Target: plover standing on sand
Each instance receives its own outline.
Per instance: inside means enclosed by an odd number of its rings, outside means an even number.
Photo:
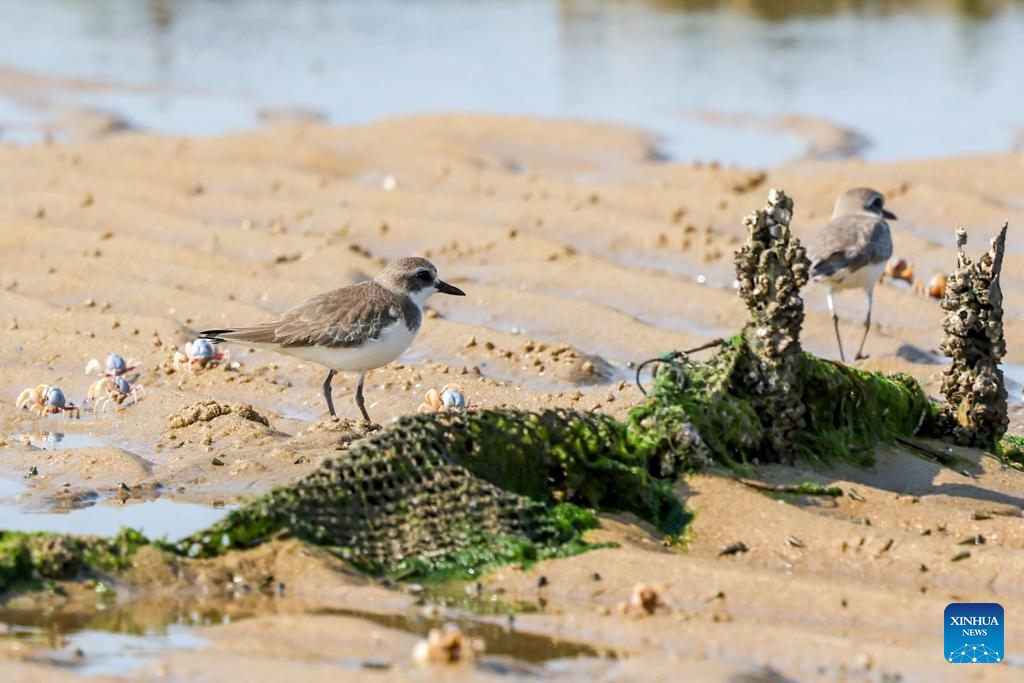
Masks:
[[[863,347],[870,329],[874,287],[881,277],[893,250],[890,229],[885,219],[896,220],[896,216],[884,208],[884,195],[869,188],[854,188],[845,192],[837,199],[831,220],[809,244],[807,251],[812,262],[810,274],[814,280],[824,282],[828,287],[828,305],[832,317],[841,359],[845,361],[834,297],[835,290],[860,288],[865,291],[867,299],[867,314],[864,324],[864,332],[855,359],[863,359]]]
[[[435,266],[421,257],[407,257],[391,262],[375,279],[320,294],[291,308],[275,320],[253,326],[208,330],[200,333],[199,337],[216,343],[237,342],[282,353],[325,366],[329,371],[322,388],[331,417],[336,415],[331,394],[331,382],[337,371],[359,371],[359,378],[355,396],[356,404],[365,420],[370,421],[363,399],[363,388],[366,371],[384,366],[396,359],[409,347],[420,327],[424,302],[435,292],[463,296],[463,291],[438,279]]]

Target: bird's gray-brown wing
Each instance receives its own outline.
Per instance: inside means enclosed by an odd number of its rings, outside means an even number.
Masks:
[[[287,348],[307,346],[342,347],[355,347],[380,337],[381,331],[403,320],[403,300],[373,281],[369,281],[320,294],[288,310],[276,320],[254,326],[204,332],[199,336],[216,341],[230,341],[273,345]]]
[[[831,277],[839,273],[856,271],[865,266],[886,262],[891,257],[893,249],[889,227],[886,222],[869,216],[840,216],[829,222],[808,246],[808,255],[812,263],[810,273],[812,278],[818,279]]]

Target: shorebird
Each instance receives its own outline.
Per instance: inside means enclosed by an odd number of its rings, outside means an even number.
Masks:
[[[391,262],[374,279],[320,294],[293,307],[274,320],[253,326],[206,330],[198,336],[215,343],[236,342],[289,355],[324,366],[329,370],[322,388],[330,415],[336,415],[331,392],[331,382],[337,371],[359,371],[355,401],[364,419],[371,422],[364,404],[363,389],[366,372],[384,366],[397,358],[409,347],[421,326],[423,304],[435,292],[464,297],[463,291],[439,279],[434,265],[420,257],[407,257]]]
[[[809,244],[807,251],[812,263],[810,273],[812,279],[824,282],[828,287],[827,301],[832,317],[841,360],[845,360],[834,296],[836,290],[856,288],[864,289],[867,300],[867,313],[864,325],[864,332],[855,359],[862,359],[864,345],[870,329],[874,287],[881,277],[893,250],[890,229],[886,219],[896,220],[896,216],[884,208],[884,195],[870,188],[854,188],[845,192],[837,199],[831,219]]]

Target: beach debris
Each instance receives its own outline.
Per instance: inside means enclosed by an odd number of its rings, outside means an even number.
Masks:
[[[737,480],[743,484],[754,489],[772,492],[789,493],[801,495],[818,496],[841,497],[843,493],[841,488],[837,486],[827,486],[814,482],[802,482],[798,484],[773,484],[745,478]]]
[[[914,282],[914,274],[915,268],[914,264],[901,257],[893,256],[886,265],[884,275],[889,278],[895,280],[902,280],[912,285]]]
[[[946,402],[940,411],[945,432],[958,445],[994,449],[1008,429],[1008,396],[1000,364],[1006,352],[1003,324],[1003,313],[1000,277],[1008,225],[1004,224],[997,237],[992,240],[990,249],[975,263],[964,252],[968,233],[962,227],[957,229],[958,260],[956,270],[949,280],[942,307],[947,313],[943,327],[947,335],[939,347],[945,355],[952,359],[952,364],[944,371],[941,390]]]
[[[102,368],[102,374],[108,377],[113,377],[123,375],[137,367],[138,363],[134,360],[126,361],[123,357],[116,353],[110,353],[105,360],[105,364],[101,365],[100,361],[96,358],[90,359],[86,366],[85,373],[88,374],[100,373]]]
[[[767,428],[767,440],[775,454],[791,453],[805,422],[806,409],[799,395],[798,368],[801,356],[800,333],[804,318],[804,308],[800,290],[807,282],[810,263],[805,250],[791,233],[789,224],[793,214],[793,202],[783,191],[771,189],[764,208],[747,215],[743,220],[748,233],[746,242],[734,257],[740,296],[746,304],[751,317],[744,330],[745,341],[755,359],[745,371],[753,404]]]
[[[94,403],[94,413],[105,412],[107,408],[113,405],[116,411],[130,396],[132,403],[137,403],[144,395],[144,388],[142,384],[131,385],[122,376],[104,376],[91,385],[87,393],[87,400]]]
[[[424,396],[424,403],[421,403],[418,409],[419,413],[458,411],[466,408],[467,402],[464,391],[459,385],[449,384],[444,386],[440,392],[435,389],[428,390]]]
[[[629,601],[618,604],[618,611],[626,616],[641,617],[654,614],[659,608],[664,606],[661,601],[659,589],[644,583],[638,583],[634,585]]]
[[[206,339],[198,338],[193,341],[186,343],[184,353],[176,351],[174,355],[174,367],[179,370],[183,364],[187,369],[192,373],[195,367],[205,368],[217,364],[230,358],[230,353],[228,349],[221,350],[217,349]]]
[[[741,541],[730,544],[722,549],[718,554],[719,557],[726,556],[731,556],[748,552],[749,549],[744,542]]]
[[[485,643],[482,638],[465,636],[457,625],[449,623],[442,628],[434,628],[429,631],[427,638],[420,641],[413,647],[412,658],[413,663],[420,666],[441,665],[448,665],[471,662],[478,658],[485,650]]]
[[[19,395],[16,401],[16,408],[21,409],[27,409],[33,413],[37,412],[41,416],[45,414],[55,414],[63,412],[69,417],[80,418],[80,409],[73,404],[67,401],[62,391],[59,387],[48,385],[36,385],[38,386],[24,389]]]

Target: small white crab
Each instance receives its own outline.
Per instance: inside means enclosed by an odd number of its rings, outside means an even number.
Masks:
[[[135,360],[126,361],[123,357],[116,353],[110,353],[107,357],[105,363],[105,369],[103,369],[102,374],[108,377],[120,376],[134,369],[139,364]],[[95,357],[87,363],[85,370],[86,374],[92,374],[100,372],[103,367]]]
[[[439,392],[435,389],[430,389],[424,396],[424,403],[421,403],[418,409],[419,413],[458,411],[466,408],[467,403],[464,391],[458,384],[448,384]]]
[[[186,343],[184,353],[179,351],[175,352],[174,359],[175,368],[180,369],[184,364],[191,373],[197,364],[201,369],[229,359],[230,355],[229,350],[219,351],[206,339],[198,338],[192,342]]]
[[[47,385],[39,385],[35,387],[27,388],[20,393],[16,401],[16,406],[19,410],[25,408],[34,413],[38,412],[40,416],[47,414],[65,413],[69,417],[81,418],[79,408],[68,402],[59,387]]]
[[[107,408],[113,405],[116,411],[130,396],[132,403],[136,403],[144,397],[144,387],[140,383],[132,387],[122,376],[108,377],[104,376],[91,385],[87,393],[87,400],[94,403],[94,413],[105,412]]]

